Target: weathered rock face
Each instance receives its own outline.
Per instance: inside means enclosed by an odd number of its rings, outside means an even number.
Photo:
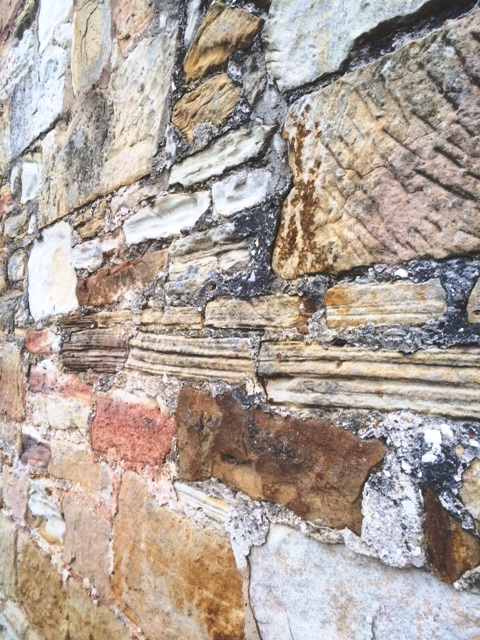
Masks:
[[[474,460],[462,476],[462,487],[460,491],[460,496],[466,508],[479,524],[480,522],[480,461]]]
[[[288,280],[302,274],[329,271],[336,273],[376,262],[396,263],[421,257],[443,258],[478,250],[478,214],[475,203],[478,193],[478,181],[466,168],[475,161],[474,147],[477,136],[478,102],[476,80],[476,39],[479,16],[475,14],[452,27],[448,27],[423,40],[413,42],[387,58],[364,68],[338,82],[298,100],[290,109],[285,126],[294,186],[285,203],[274,255],[274,269]]]
[[[61,355],[64,366],[68,369],[81,372],[91,370],[101,373],[115,373],[121,369],[125,362],[127,354],[127,345],[124,337],[118,329],[97,329],[73,332],[62,346]]]
[[[4,345],[0,351],[0,413],[14,420],[21,420],[24,415],[24,411],[25,393],[23,377],[22,365],[19,351],[12,345]]]
[[[226,482],[235,490],[242,490],[256,500],[266,499],[283,504],[307,520],[318,520],[327,526],[337,528],[348,527],[358,532],[361,525],[361,493],[367,476],[381,463],[386,451],[378,441],[363,442],[350,433],[337,429],[326,423],[274,417],[255,410],[243,411],[233,399],[227,396],[221,396],[215,399],[205,393],[186,388],[180,392],[176,417],[179,449],[179,473],[183,479],[193,481],[216,477]]]
[[[185,518],[172,513],[167,508],[157,506],[141,478],[134,473],[127,473],[122,483],[119,500],[119,511],[115,521],[114,544],[116,560],[112,585],[116,603],[136,624],[141,626],[149,640],[157,639],[159,628],[166,637],[190,640],[230,638],[234,640],[243,639],[243,604],[240,576],[237,571],[231,549],[227,541],[217,535],[194,526]]]
[[[17,535],[14,523],[7,517],[0,513],[0,556],[2,559],[0,566],[0,593],[5,597],[15,598],[16,594],[16,543]]]

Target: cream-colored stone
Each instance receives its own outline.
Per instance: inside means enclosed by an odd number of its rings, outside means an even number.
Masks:
[[[123,624],[105,604],[94,603],[77,582],[70,580],[68,585],[69,607],[68,611],[69,633],[69,637],[73,640],[128,640],[132,637]]]
[[[462,479],[462,486],[460,490],[460,497],[469,513],[476,519],[480,526],[480,460],[474,460],[463,474]]]
[[[467,308],[468,319],[470,323],[475,323],[480,322],[480,280],[478,280],[475,285],[469,297]]]
[[[417,326],[438,318],[447,310],[446,295],[439,280],[431,280],[422,284],[417,284],[406,282],[363,284],[350,283],[333,287],[326,292],[325,298],[327,325],[331,327],[340,327],[345,326],[352,327],[368,324],[397,324]]]
[[[189,141],[193,140],[196,126],[203,124],[219,125],[233,113],[240,97],[240,89],[233,84],[226,73],[222,73],[204,82],[198,87],[185,95],[175,104],[172,114],[172,122],[182,131]]]
[[[215,213],[228,217],[238,212],[255,206],[263,202],[267,195],[268,191],[269,183],[272,177],[271,172],[265,169],[260,169],[249,171],[245,169],[233,175],[213,184],[212,189],[213,208]]]
[[[74,29],[72,47],[72,79],[74,91],[77,95],[87,91],[98,81],[109,59],[111,46],[110,33],[111,29],[110,4],[107,0],[77,0],[75,6]]]
[[[9,100],[15,89],[18,84],[28,72],[34,63],[35,49],[35,38],[34,33],[30,30],[25,30],[20,39],[15,40],[0,58],[0,100],[5,101]]]
[[[30,486],[28,505],[30,511],[32,515],[43,520],[39,529],[39,534],[52,544],[62,544],[65,536],[65,523],[58,505],[58,501],[55,490],[55,486],[53,482],[46,478],[32,479]]]
[[[126,364],[127,368],[147,373],[158,375],[164,374],[182,379],[203,381],[208,380],[221,380],[234,384],[244,382],[248,377],[253,375],[255,369],[253,361],[250,356],[248,339],[240,338],[188,338],[180,336],[169,336],[142,332],[130,340],[131,350]]]
[[[65,523],[65,540],[63,557],[65,562],[69,563],[78,574],[88,579],[103,596],[107,597],[110,591],[109,572],[109,555],[111,527],[105,519],[95,513],[93,509],[78,500],[72,495],[67,493],[63,501],[63,507]]]
[[[226,540],[211,532],[192,525],[189,520],[172,512],[166,507],[161,507],[147,491],[145,480],[128,471],[123,477],[119,500],[119,510],[115,521],[114,540],[115,562],[112,591],[115,602],[134,623],[141,627],[149,638],[157,638],[160,628],[165,638],[180,638],[184,640],[209,640],[213,638],[227,638],[231,640],[244,639],[243,624],[244,612],[241,581],[230,546]]]
[[[7,269],[8,277],[11,283],[15,283],[20,281],[24,279],[26,274],[28,255],[24,250],[20,249],[13,253],[9,260]]]
[[[106,500],[110,495],[112,480],[112,471],[105,462],[100,463],[94,462],[91,453],[81,446],[62,440],[52,440],[50,444],[52,456],[48,468],[48,472],[53,476],[57,478],[67,480],[82,487],[85,491],[93,493]]]
[[[0,594],[8,598],[16,598],[16,529],[12,520],[4,515],[0,511]]]
[[[29,497],[30,483],[29,477],[24,473],[6,467],[3,471],[3,490],[4,506],[12,515],[15,519],[22,523],[25,522],[26,511]]]
[[[174,329],[176,328],[201,329],[203,325],[201,313],[194,307],[167,307],[162,310],[148,308],[142,311],[140,315],[140,323],[146,325],[157,325]]]
[[[40,0],[40,5],[38,15],[38,29],[39,51],[42,52],[52,39],[56,31],[61,25],[67,21],[73,6],[73,0],[63,0],[59,3],[58,0]]]
[[[270,295],[246,300],[229,297],[220,297],[207,304],[205,311],[205,325],[217,328],[259,329],[270,328],[297,328],[303,332],[307,330],[308,319],[313,310],[307,302],[296,296],[280,295],[281,296]]]
[[[36,198],[40,190],[42,181],[42,168],[41,157],[38,153],[34,155],[30,156],[22,163],[21,170],[21,182],[22,186],[21,199],[21,203],[24,204]]]
[[[172,166],[169,185],[181,184],[185,187],[208,180],[209,178],[222,175],[226,170],[237,166],[262,154],[265,150],[273,133],[273,128],[263,125],[256,126],[245,125],[240,128],[230,132],[212,143],[206,148]]]
[[[259,374],[264,377],[268,396],[273,403],[326,407],[341,407],[350,409],[409,410],[435,415],[444,415],[461,418],[480,418],[479,388],[480,382],[480,354],[476,348],[454,348],[446,350],[431,348],[408,355],[397,352],[349,347],[327,349],[317,344],[305,345],[299,342],[273,343],[268,342],[261,345]]]
[[[115,25],[117,37],[121,43],[122,48],[128,45],[132,38],[138,34],[150,23],[154,16],[154,7],[151,0],[113,0],[113,21]]]
[[[0,636],[1,640],[31,640],[43,640],[38,636],[34,636],[29,633],[29,622],[22,608],[12,600],[7,600],[2,608],[0,608]],[[4,628],[6,632],[6,637],[2,633]]]

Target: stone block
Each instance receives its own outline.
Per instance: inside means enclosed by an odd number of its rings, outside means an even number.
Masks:
[[[480,244],[480,219],[476,204],[480,194],[478,181],[469,168],[478,164],[474,149],[479,133],[478,123],[480,112],[477,82],[477,34],[480,22],[480,12],[474,12],[464,19],[454,22],[422,39],[411,42],[394,53],[296,101],[289,110],[285,125],[285,134],[289,147],[289,161],[293,174],[293,187],[284,205],[273,257],[274,270],[288,280],[302,275],[328,271],[336,273],[379,262],[394,264],[425,257],[439,259],[478,251]]]
[[[172,330],[177,329],[199,329],[203,328],[203,322],[201,313],[194,307],[166,307],[161,310],[150,308],[143,310],[140,315],[140,323],[143,325],[154,325],[163,327],[167,327]]]
[[[59,545],[63,544],[65,533],[65,523],[60,510],[59,499],[53,482],[46,478],[32,479],[30,486],[28,505],[29,510],[34,517],[40,519],[39,528],[39,533],[49,544]]]
[[[51,457],[51,453],[50,446],[46,443],[40,442],[29,435],[25,434],[22,437],[22,450],[20,459],[22,464],[30,466],[34,471],[41,471],[42,469],[46,470],[49,464]]]
[[[113,8],[113,20],[115,27],[116,34],[121,46],[126,46],[132,38],[141,32],[151,21],[154,17],[154,10],[150,0],[114,0],[112,4]]]
[[[91,370],[101,373],[115,373],[121,370],[125,362],[127,354],[127,345],[124,336],[119,328],[113,327],[109,329],[97,329],[73,332],[62,346],[61,355],[64,366],[68,369],[79,372]]]
[[[370,473],[380,465],[386,453],[385,448],[377,441],[363,441],[349,432],[317,420],[306,421],[270,415],[258,410],[242,410],[233,398],[225,395],[214,398],[209,394],[189,388],[183,388],[179,395],[176,417],[178,440],[180,478],[190,481],[201,481],[215,476],[237,491],[243,491],[256,500],[267,500],[280,503],[307,520],[318,520],[321,524],[334,528],[348,527],[359,534],[362,520],[361,509],[363,487]]]
[[[51,476],[69,481],[80,486],[85,492],[96,494],[96,496],[106,499],[110,493],[112,481],[112,470],[104,463],[100,463],[94,462],[91,453],[79,445],[60,440],[52,440],[50,444],[51,448],[51,459],[48,466],[48,471]]]
[[[25,334],[25,347],[28,352],[35,355],[40,354],[47,356],[51,355],[55,347],[57,347],[59,342],[58,335],[47,329],[36,331],[30,331]]]
[[[6,467],[3,471],[3,499],[5,508],[10,511],[14,519],[24,524],[26,515],[29,496],[30,484],[29,476],[13,469]]]
[[[27,269],[27,263],[28,257],[27,253],[23,249],[19,249],[12,254],[8,262],[7,272],[9,281],[12,283],[16,283],[22,281],[25,277]]]
[[[72,266],[76,269],[85,269],[91,272],[95,271],[101,267],[103,260],[103,253],[99,241],[96,239],[89,242],[80,243],[73,248],[72,253]]]
[[[77,95],[87,91],[100,80],[101,75],[109,60],[111,48],[111,28],[110,3],[106,0],[98,0],[93,3],[89,0],[78,0],[75,4],[74,26],[72,48],[72,81],[74,90]]]
[[[123,476],[119,499],[119,509],[115,520],[114,537],[115,567],[112,582],[112,592],[115,603],[136,625],[140,626],[148,638],[157,638],[160,630],[163,636],[185,640],[205,640],[225,638],[232,640],[244,640],[243,628],[244,610],[242,594],[242,584],[229,543],[218,535],[193,525],[189,520],[172,512],[166,507],[161,507],[148,492],[144,480],[129,471]]]
[[[40,0],[38,16],[38,29],[39,51],[42,52],[49,43],[53,37],[57,28],[68,20],[71,11],[73,7],[73,0],[62,0],[62,3],[55,0]]]
[[[117,462],[124,460],[138,464],[161,465],[165,460],[166,455],[170,452],[175,431],[174,421],[168,416],[162,414],[157,404],[153,399],[146,397],[141,397],[125,392],[114,392],[97,396],[95,417],[92,424],[91,436],[93,449],[107,454],[109,460]]]
[[[480,280],[477,281],[470,295],[468,300],[467,309],[468,321],[471,323],[476,323],[480,322]]]
[[[477,521],[477,525],[480,525],[480,460],[474,460],[463,474],[462,479],[462,486],[460,490],[460,497],[466,508],[472,516]]]
[[[16,599],[16,549],[17,535],[15,525],[12,520],[0,512],[0,593],[3,597]]]
[[[0,62],[2,70],[2,81],[0,89],[0,100],[4,101],[8,101],[11,97],[16,87],[29,71],[34,64],[35,48],[35,37],[33,31],[28,29],[24,31],[21,37],[14,40],[8,48],[3,53],[0,57]]]
[[[36,198],[41,188],[43,171],[40,157],[36,156],[31,156],[22,163],[21,170],[21,182],[22,186],[21,197],[21,203],[24,204]]]
[[[19,350],[12,344],[5,344],[0,347],[0,413],[9,418],[18,421],[22,420],[24,416],[25,394],[22,364]]]
[[[264,201],[268,193],[269,183],[272,178],[271,172],[265,169],[260,169],[250,170],[244,169],[233,175],[228,177],[221,181],[215,182],[212,186],[212,195],[214,212],[222,216],[228,217],[240,211],[248,209],[260,204]]]

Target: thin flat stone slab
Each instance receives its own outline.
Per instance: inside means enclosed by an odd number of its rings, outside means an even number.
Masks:
[[[260,355],[259,374],[264,377],[269,400],[275,403],[332,408],[342,407],[351,409],[410,410],[433,415],[443,415],[461,418],[480,418],[480,353],[478,349],[456,348],[445,350],[432,348],[409,355],[391,351],[379,351],[350,347],[326,349],[318,344],[307,345],[297,342],[274,343],[266,342],[261,346]]]
[[[477,34],[480,27],[480,12],[476,11],[465,19],[455,22],[423,39],[412,42],[396,52],[298,100],[290,107],[285,126],[294,185],[284,205],[273,257],[274,271],[289,280],[301,275],[329,271],[336,273],[377,262],[393,264],[423,257],[443,258],[454,255],[464,255],[480,249],[480,216],[477,203],[480,196],[478,150],[480,130],[480,99]]]
[[[428,573],[415,569],[392,569],[370,558],[353,553],[342,546],[321,544],[284,525],[272,525],[265,545],[253,548],[250,553],[251,576],[250,591],[252,606],[259,628],[262,640],[290,640],[294,637],[300,640],[365,640],[373,638],[380,640],[424,640],[428,638],[447,640],[477,640],[480,623],[480,608],[477,595],[458,591],[442,583]]]
[[[149,333],[140,333],[130,341],[130,353],[126,364],[127,368],[156,375],[167,375],[177,377],[181,379],[202,381],[207,380],[220,380],[234,384],[241,383],[254,374],[255,368],[254,363],[250,355],[248,339],[240,338],[190,338],[179,336],[160,335]]]

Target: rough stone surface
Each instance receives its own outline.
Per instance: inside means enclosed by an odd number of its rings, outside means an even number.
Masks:
[[[220,2],[215,2],[209,9],[196,35],[191,44],[184,61],[184,70],[187,81],[198,79],[211,70],[217,69],[223,65],[231,54],[240,49],[245,49],[251,45],[255,36],[261,28],[262,22],[255,16],[248,12],[241,9],[233,9]]]
[[[219,125],[233,113],[240,97],[240,89],[234,86],[227,74],[222,73],[204,82],[198,87],[184,96],[175,104],[172,114],[172,121],[190,141],[194,138],[196,126],[202,124]]]
[[[243,170],[234,175],[212,185],[212,195],[214,212],[220,215],[228,217],[238,212],[255,206],[263,202],[267,195],[269,183],[273,175],[268,170],[260,169],[251,171]]]
[[[91,370],[101,373],[117,373],[123,366],[127,356],[127,343],[121,331],[115,327],[108,329],[96,329],[73,332],[68,339],[63,343],[61,355],[64,366],[71,370],[81,372]]]
[[[125,460],[140,464],[159,465],[163,463],[172,446],[172,441],[175,431],[174,421],[167,416],[162,414],[156,402],[150,398],[132,395],[125,392],[114,392],[109,395],[102,395],[97,397],[96,412],[92,425],[91,437],[93,449],[106,454],[111,461]]]
[[[28,332],[25,336],[25,347],[30,354],[38,354],[40,353],[49,356],[58,343],[58,337],[52,332],[46,329],[35,331]]]
[[[473,289],[468,300],[467,310],[468,318],[469,322],[474,323],[480,322],[480,280],[478,280]]]
[[[22,447],[21,460],[22,464],[31,466],[32,470],[40,471],[47,468],[51,458],[51,453],[50,446],[46,443],[37,441],[36,439],[25,433],[22,437]]]
[[[478,213],[475,202],[479,195],[478,178],[467,171],[469,166],[476,163],[474,148],[478,135],[477,45],[476,40],[480,15],[475,11],[471,16],[426,38],[407,45],[395,53],[297,101],[290,109],[285,126],[294,185],[284,205],[273,261],[276,272],[289,280],[303,274],[329,270],[335,273],[376,262],[397,263],[425,256],[440,258],[477,251],[480,246]]]
[[[72,266],[76,269],[86,269],[91,272],[96,270],[102,265],[103,259],[103,253],[98,240],[92,240],[92,241],[79,244],[74,247],[72,251]]]
[[[198,329],[202,328],[203,324],[202,316],[196,308],[192,307],[167,307],[161,311],[154,309],[147,309],[143,310],[140,316],[140,321],[142,325],[159,325],[171,328],[185,328]]]
[[[20,39],[15,41],[0,59],[0,100],[5,101],[9,99],[13,93],[17,85],[28,72],[34,63],[35,43],[34,33],[30,30],[26,30]]]
[[[15,525],[11,519],[0,513],[0,556],[1,560],[0,565],[0,593],[5,597],[16,598],[16,542],[17,538]]]
[[[353,327],[368,324],[391,324],[420,325],[440,317],[447,309],[445,292],[438,280],[432,280],[422,284],[415,284],[408,282],[399,282],[384,284],[358,284],[354,283],[335,286],[327,291],[325,297],[327,324],[330,327],[348,326]]]
[[[42,181],[42,165],[40,160],[34,156],[22,163],[21,174],[22,190],[21,199],[21,203],[24,204],[36,198],[40,190]]]
[[[361,525],[361,497],[364,484],[370,473],[381,463],[386,451],[378,441],[362,441],[352,434],[324,422],[275,417],[256,410],[243,411],[230,396],[220,396],[215,399],[209,394],[185,387],[180,393],[176,415],[179,453],[179,473],[182,480],[195,481],[216,477],[230,485],[233,489],[243,491],[256,500],[264,499],[283,504],[307,520],[315,520],[334,528],[348,527],[359,532]]]
[[[275,403],[284,404],[294,403],[312,406],[391,410],[411,410],[434,415],[446,415],[454,417],[480,417],[480,406],[477,401],[480,374],[477,349],[461,348],[446,350],[431,348],[408,355],[386,350],[376,351],[351,347],[332,347],[327,349],[317,344],[306,345],[294,342],[276,343],[265,342],[261,347],[259,373],[266,378],[266,388],[269,399]]]
[[[64,541],[65,531],[65,524],[55,490],[55,486],[51,480],[47,478],[40,478],[31,480],[30,487],[28,505],[31,514],[40,520],[37,524],[39,534],[49,543],[55,545],[62,545]]]
[[[74,90],[78,94],[88,91],[100,78],[103,70],[108,61],[110,54],[111,43],[110,39],[111,23],[109,2],[105,0],[93,2],[89,0],[76,1],[72,50],[72,78]]]
[[[294,636],[306,640],[352,640],[375,637],[379,639],[420,640],[431,637],[446,640],[473,640],[477,637],[480,618],[477,596],[459,592],[441,583],[426,573],[415,569],[399,570],[386,567],[374,560],[354,554],[340,545],[321,544],[285,526],[275,524],[270,530],[266,545],[251,550],[251,578],[250,593],[262,640],[277,640]]]
[[[425,527],[425,535],[428,557],[431,563],[433,573],[443,581],[451,584],[459,579],[464,573],[480,564],[480,539],[469,532],[464,530],[459,522],[454,519],[442,505],[438,497],[426,487],[423,491],[426,512]]]
[[[66,22],[73,7],[73,0],[62,0],[62,3],[55,0],[40,0],[38,16],[38,29],[39,49],[41,53],[52,39],[56,30],[62,23]]]
[[[469,467],[464,473],[462,477],[462,486],[460,492],[460,496],[466,508],[473,517],[480,523],[480,460],[474,460]]]
[[[163,238],[178,234],[184,229],[192,227],[203,214],[207,211],[210,206],[211,199],[208,191],[202,191],[192,194],[174,194],[159,197],[152,207],[145,207],[126,221],[123,226],[127,244],[131,245],[150,239]]]
[[[212,177],[222,175],[226,170],[237,166],[260,155],[265,150],[273,132],[272,128],[264,125],[254,126],[246,125],[236,130],[228,133],[221,138],[213,142],[205,149],[183,160],[172,167],[170,178],[170,185],[180,184],[187,187],[197,183],[203,182]]]
[[[153,6],[150,0],[116,0],[112,3],[113,9],[113,19],[118,39],[123,43],[127,44],[135,36],[144,29],[153,18],[154,14]]]
[[[394,0],[384,3],[377,1],[364,3],[353,0],[331,0],[327,2],[308,1],[300,3],[295,0],[272,0],[262,37],[266,52],[266,60],[268,69],[282,91],[291,90],[311,82],[323,76],[338,71],[346,61],[355,43],[361,36],[369,33],[383,23],[411,15],[427,4],[429,0]]]
[[[141,626],[149,639],[158,638],[158,629],[167,638],[181,638],[185,640],[205,640],[226,638],[240,640],[244,639],[242,584],[230,546],[224,538],[195,526],[187,519],[157,505],[139,476],[130,472],[124,475],[119,498],[119,510],[115,522],[114,537],[115,563],[112,589],[116,603],[134,623]]]
[[[313,310],[306,300],[294,296],[281,295],[277,296],[264,296],[243,301],[230,297],[220,297],[207,304],[205,311],[205,325],[221,328],[258,329],[265,328],[297,328],[301,331],[306,332],[309,317]]]
[[[98,463],[94,461],[90,452],[81,446],[66,442],[58,441],[51,441],[51,458],[48,465],[48,472],[53,476],[60,479],[64,479],[79,485],[86,491],[107,498],[110,492],[112,479],[112,473],[109,467],[104,463]]]
[[[22,420],[24,413],[25,394],[23,376],[22,365],[19,350],[13,345],[4,345],[0,347],[0,413],[14,420]]]
[[[69,563],[78,574],[89,580],[104,597],[108,596],[110,588],[109,581],[109,553],[111,528],[108,522],[100,516],[96,514],[90,506],[81,503],[72,496],[67,494],[63,501],[63,507],[65,523],[65,542],[63,554],[65,562]]]
[[[35,241],[30,256],[28,264],[29,284],[28,288],[30,312],[35,320],[39,320],[48,316],[67,313],[75,310],[78,305],[75,293],[76,275],[71,263],[71,231],[69,225],[64,222],[60,222],[44,231],[42,239]]]

